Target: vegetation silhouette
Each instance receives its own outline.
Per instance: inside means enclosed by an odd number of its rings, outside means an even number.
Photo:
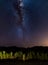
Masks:
[[[0,58],[3,59],[3,58],[6,59],[6,58],[11,59],[21,60],[25,61],[30,60],[48,60],[48,47],[38,46],[28,48],[30,47],[26,48],[13,46],[9,46],[11,47],[0,47]],[[5,56],[8,55],[7,57]]]

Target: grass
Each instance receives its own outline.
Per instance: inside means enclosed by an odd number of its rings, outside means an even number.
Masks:
[[[36,60],[28,61],[24,61],[12,60],[1,60],[0,63],[0,65],[48,65],[48,61],[42,61]]]

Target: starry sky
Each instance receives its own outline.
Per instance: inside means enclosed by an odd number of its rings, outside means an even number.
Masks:
[[[20,24],[19,27],[16,23],[18,19],[18,17],[17,10],[14,8],[13,3],[17,2],[15,1],[17,0],[0,0],[0,46],[12,46],[25,47],[40,46],[48,46],[48,0],[23,0],[23,5],[22,8],[23,6],[22,13],[23,11],[23,16],[22,27]]]

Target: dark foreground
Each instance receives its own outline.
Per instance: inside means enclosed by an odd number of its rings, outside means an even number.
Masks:
[[[23,61],[11,60],[0,60],[0,65],[48,65],[48,61],[41,61],[37,60],[27,61]]]

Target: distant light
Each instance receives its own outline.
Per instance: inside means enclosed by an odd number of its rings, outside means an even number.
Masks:
[[[48,46],[48,38],[46,37],[45,37],[42,42],[43,44],[43,46]]]

